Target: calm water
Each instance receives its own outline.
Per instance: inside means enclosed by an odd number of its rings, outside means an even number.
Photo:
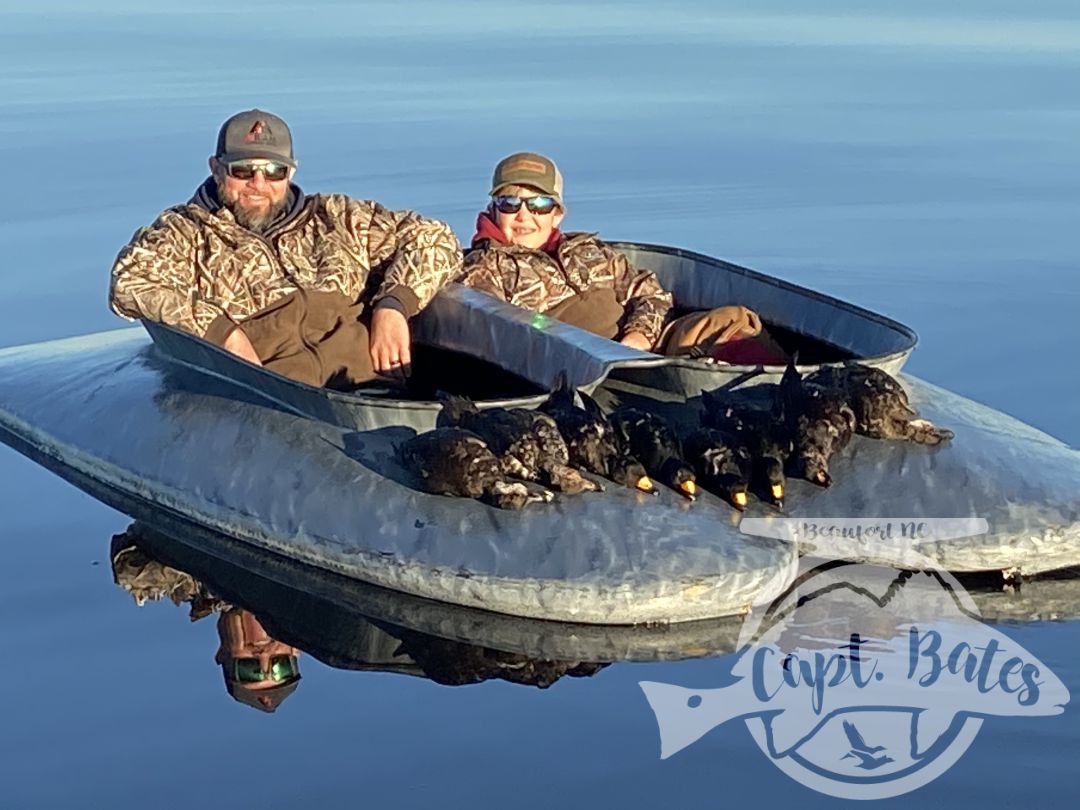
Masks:
[[[522,8],[507,3],[442,2],[183,3],[183,12],[119,0],[94,8],[77,3],[8,1],[0,8],[0,103],[7,192],[0,203],[0,239],[7,283],[0,295],[0,347],[118,326],[105,307],[108,265],[135,228],[189,193],[202,178],[218,123],[237,109],[258,105],[282,114],[293,126],[305,189],[341,191],[444,218],[467,240],[494,160],[519,148],[554,155],[568,177],[569,227],[711,253],[846,298],[912,325],[923,339],[907,370],[1080,445],[1078,247],[1080,11],[1066,0],[884,4],[775,2],[551,3]],[[833,805],[775,771],[740,724],[726,724],[671,760],[660,761],[656,723],[636,683],[643,678],[700,686],[731,662],[725,658],[665,664],[620,664],[540,690],[499,681],[453,688],[416,677],[330,668],[305,655],[301,686],[272,716],[230,700],[221,683],[213,618],[193,623],[169,602],[138,608],[111,580],[108,540],[130,522],[4,447],[0,449],[0,497],[6,558],[0,570],[0,635],[8,652],[0,679],[2,807],[356,805],[469,807],[494,800],[519,807],[779,804]],[[1071,790],[1080,733],[1074,708],[1059,717],[989,720],[965,757],[940,779],[892,806],[1061,805]],[[1006,630],[1080,694],[1080,623],[1064,620],[1010,625]]]

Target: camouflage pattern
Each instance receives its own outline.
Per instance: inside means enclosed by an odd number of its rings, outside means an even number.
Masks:
[[[626,309],[620,336],[637,331],[654,343],[659,337],[672,305],[672,295],[663,290],[654,273],[635,269],[622,254],[606,245],[592,233],[569,233],[561,240],[555,257],[543,251],[485,240],[479,242],[465,257],[462,283],[493,295],[515,305],[541,313],[591,288],[603,287],[614,288],[618,302]]]
[[[151,226],[139,229],[120,253],[111,272],[110,307],[121,316],[159,321],[204,337],[210,325],[223,316],[237,323],[299,288],[343,293],[351,300],[375,301],[389,294],[400,301],[409,317],[424,307],[443,285],[461,273],[461,248],[449,226],[408,211],[391,211],[372,201],[359,201],[343,195],[315,195],[304,198],[298,213],[261,236],[239,225],[229,209],[209,210],[193,202],[166,210]]]

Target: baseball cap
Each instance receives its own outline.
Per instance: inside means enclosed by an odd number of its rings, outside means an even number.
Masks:
[[[247,159],[265,159],[279,161],[295,168],[297,164],[293,156],[292,136],[287,124],[279,117],[271,113],[257,109],[253,109],[235,114],[224,123],[219,131],[215,156],[220,161],[226,163]]]
[[[258,690],[252,689],[243,684],[235,682],[226,675],[225,680],[226,691],[238,702],[267,713],[273,713],[284,700],[295,691],[299,684],[300,675],[294,679],[277,686]]]
[[[563,178],[555,163],[550,159],[537,153],[521,152],[510,155],[499,162],[494,171],[490,194],[495,195],[503,188],[509,185],[520,185],[533,187],[544,193],[553,197],[562,206]]]

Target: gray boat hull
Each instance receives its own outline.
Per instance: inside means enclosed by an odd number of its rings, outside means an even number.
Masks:
[[[795,560],[795,547],[781,541],[743,537],[729,525],[730,510],[721,503],[686,505],[670,492],[654,498],[616,487],[516,513],[418,491],[395,461],[394,444],[415,432],[406,426],[357,432],[235,398],[233,389],[211,390],[202,379],[160,358],[141,328],[0,351],[0,438],[109,503],[132,499],[144,505],[144,519],[161,512],[299,561],[398,591],[460,605],[532,618],[607,624],[684,621],[738,614],[774,585]]]

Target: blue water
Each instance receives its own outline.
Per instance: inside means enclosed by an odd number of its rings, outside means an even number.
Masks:
[[[134,230],[199,184],[221,120],[255,104],[283,115],[293,127],[304,189],[344,192],[445,219],[467,241],[494,161],[510,151],[535,149],[555,156],[567,177],[568,227],[717,255],[881,311],[916,328],[922,340],[906,369],[1080,446],[1078,223],[1080,219],[1080,8],[1064,0],[875,4],[852,2],[584,2],[523,5],[491,2],[187,2],[179,4],[6,1],[0,8],[0,119],[6,191],[0,201],[0,245],[6,283],[0,295],[0,347],[117,327],[105,304],[109,263]],[[817,808],[834,804],[775,771],[739,723],[722,726],[679,755],[661,762],[656,724],[636,682],[644,678],[707,686],[729,660],[611,666],[591,678],[562,680],[546,691],[495,682],[455,689],[404,676],[335,670],[305,658],[302,685],[273,716],[233,703],[222,688],[212,619],[193,624],[169,603],[138,608],[111,582],[107,541],[129,521],[7,449],[0,449],[0,496],[5,556],[0,572],[0,636],[7,651],[0,680],[0,807],[381,806],[686,806],[794,802]],[[1069,793],[1080,734],[1073,709],[1058,717],[989,720],[965,757],[937,781],[889,806],[1061,806]],[[1007,629],[1080,695],[1080,624],[1065,617]]]

